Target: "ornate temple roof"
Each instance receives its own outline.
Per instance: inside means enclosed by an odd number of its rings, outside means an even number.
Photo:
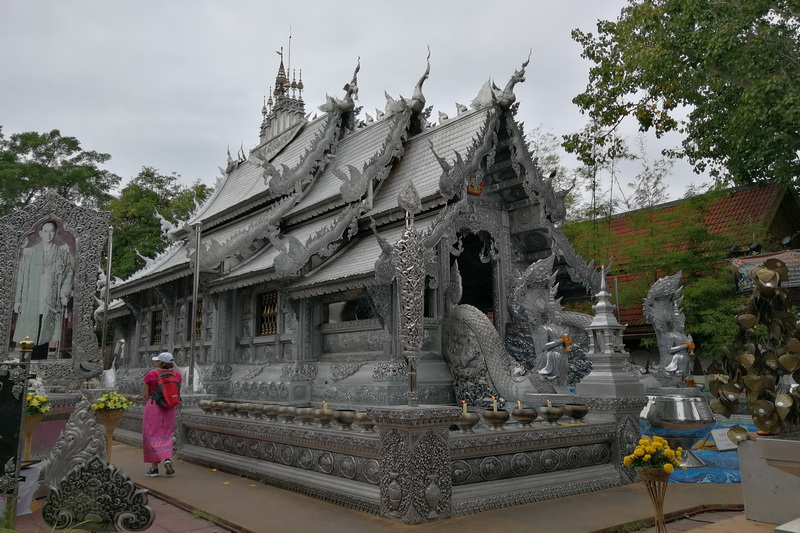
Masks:
[[[526,228],[543,228],[542,235],[557,233],[558,196],[541,177],[527,150],[520,126],[514,120],[516,106],[513,85],[524,80],[524,63],[502,90],[490,82],[480,88],[470,110],[461,105],[458,116],[441,119],[439,124],[428,123],[432,106],[426,109],[422,88],[430,68],[420,78],[410,99],[388,97],[385,112],[376,120],[360,121],[354,102],[360,65],[356,68],[342,98],[328,96],[319,116],[311,121],[298,114],[303,98],[287,96],[292,89],[282,64],[275,82],[282,90],[265,108],[260,141],[247,155],[241,149],[236,158],[230,157],[213,194],[173,235],[174,244],[137,273],[112,289],[114,297],[124,296],[191,273],[194,254],[194,227],[201,228],[201,270],[213,275],[206,287],[213,292],[277,279],[290,280],[289,290],[302,292],[349,278],[360,279],[372,271],[381,250],[368,228],[373,220],[380,235],[393,241],[402,212],[397,203],[398,192],[411,181],[423,202],[422,218],[467,196],[467,181],[481,181],[485,167],[494,165],[494,153],[503,145],[509,160],[495,173],[484,194],[515,205],[533,206],[540,215],[524,217]]]

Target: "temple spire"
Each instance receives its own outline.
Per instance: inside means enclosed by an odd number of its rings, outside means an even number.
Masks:
[[[300,81],[296,80],[294,71],[290,72],[293,79],[289,80],[289,71],[284,63],[284,50],[282,46],[276,53],[281,57],[275,79],[274,90],[270,88],[269,95],[262,109],[263,118],[260,130],[260,140],[262,144],[282,133],[305,119],[305,110],[302,95],[303,86],[302,79],[302,69],[300,73]]]

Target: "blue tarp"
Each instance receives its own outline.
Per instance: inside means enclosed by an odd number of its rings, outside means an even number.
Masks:
[[[741,483],[738,455],[737,450],[722,451],[708,450],[694,450],[695,454],[708,465],[704,467],[687,468],[686,470],[676,469],[670,477],[670,482],[683,483]],[[709,433],[712,429],[727,429],[736,424],[751,432],[757,431],[750,418],[736,418],[732,419],[718,418],[714,427],[709,429]],[[643,434],[646,429],[647,421],[642,423]],[[713,437],[709,437],[709,443],[713,441]]]

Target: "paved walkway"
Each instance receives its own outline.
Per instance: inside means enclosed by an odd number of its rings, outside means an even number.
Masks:
[[[140,448],[114,443],[111,462],[126,471],[136,483],[151,491],[150,505],[156,510],[155,524],[148,531],[155,533],[205,533],[231,531],[264,533],[279,532],[285,533],[376,532],[435,532],[458,533],[496,531],[507,533],[609,533],[621,531],[656,531],[645,527],[652,518],[652,508],[643,484],[633,484],[580,495],[500,509],[413,526],[398,523],[228,474],[175,460],[176,472],[174,477],[147,478]],[[665,505],[666,516],[677,516],[709,506],[723,506],[739,508],[743,505],[741,487],[736,484],[687,484],[671,483],[668,489]],[[693,530],[697,533],[726,532],[749,533],[771,533],[776,526],[747,520],[741,511],[724,513],[702,513],[667,524],[669,532]],[[17,530],[21,533],[49,532],[50,528],[41,521],[41,512],[35,512],[18,518]]]

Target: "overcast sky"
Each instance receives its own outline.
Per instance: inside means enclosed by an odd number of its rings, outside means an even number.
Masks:
[[[467,0],[390,2],[374,0],[321,1],[207,0],[148,0],[126,1],[88,0],[0,0],[0,49],[4,50],[0,90],[0,122],[4,134],[59,129],[63,135],[78,137],[84,149],[108,153],[113,157],[105,167],[128,181],[147,165],[166,173],[177,172],[188,183],[197,180],[213,185],[226,161],[227,146],[234,154],[242,144],[246,152],[257,144],[264,95],[273,84],[280,59],[275,52],[283,46],[291,69],[302,70],[306,111],[315,111],[328,94],[341,97],[360,55],[359,102],[370,115],[385,105],[384,90],[394,97],[410,96],[426,65],[427,45],[431,50],[431,73],[423,89],[429,105],[434,105],[433,120],[440,111],[454,116],[456,102],[468,105],[488,78],[502,86],[533,50],[525,81],[515,89],[520,105],[518,117],[529,130],[540,123],[557,135],[577,131],[586,121],[571,101],[587,84],[589,63],[580,57],[581,47],[570,38],[572,28],[595,32],[597,19],[615,19],[626,0],[508,0],[497,2]],[[682,164],[672,171],[672,198],[681,197],[685,184],[704,181]],[[291,57],[287,51],[291,27]]]

